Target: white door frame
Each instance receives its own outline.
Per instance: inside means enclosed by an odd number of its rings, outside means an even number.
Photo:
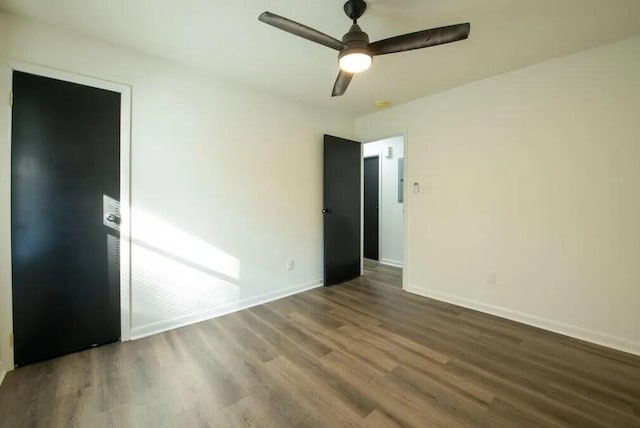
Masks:
[[[120,231],[120,305],[121,327],[121,341],[130,340],[131,324],[131,243],[130,239],[131,217],[130,175],[131,165],[131,87],[127,85],[42,66],[18,61],[7,61],[6,65],[13,71],[18,71],[106,90],[112,91],[121,94],[120,130],[120,214],[121,218]],[[11,129],[9,129],[9,144],[11,148]],[[12,300],[8,304],[13,315]],[[9,368],[13,368],[13,361],[11,361]],[[8,293],[12,298],[12,289]],[[14,84],[11,80],[11,90]]]

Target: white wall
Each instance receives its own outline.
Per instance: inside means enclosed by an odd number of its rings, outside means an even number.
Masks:
[[[634,38],[480,81],[394,108],[359,118],[355,124],[359,139],[371,140],[400,131],[407,131],[407,180],[421,182],[422,193],[408,193],[408,248],[405,260],[408,290],[465,305],[640,354],[640,95],[640,37]],[[497,285],[487,285],[489,273],[497,273]]]
[[[365,157],[379,155],[381,160],[380,200],[379,215],[379,262],[401,267],[403,263],[403,248],[404,242],[403,235],[404,231],[403,224],[403,203],[398,203],[398,159],[404,158],[404,137],[396,136],[364,144],[363,153]],[[386,149],[392,146],[393,156],[388,159]]]
[[[353,138],[353,120],[231,84],[180,66],[55,28],[0,14],[0,59],[24,61],[126,84],[132,87],[132,335],[140,336],[205,318],[266,299],[318,285],[322,276],[321,177],[323,132]],[[0,360],[12,367],[12,350],[7,347],[10,330],[10,261],[8,240],[9,224],[9,145],[6,118],[11,113],[3,100],[0,117],[0,275]],[[7,94],[10,89],[6,80],[0,80],[0,94]],[[286,259],[295,258],[295,270],[286,271]]]

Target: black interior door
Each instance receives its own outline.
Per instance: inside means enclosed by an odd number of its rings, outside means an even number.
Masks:
[[[325,286],[341,283],[360,276],[360,252],[361,234],[360,230],[361,200],[361,143],[336,137],[324,135],[324,207],[323,211],[324,237],[324,282]]]
[[[379,260],[379,166],[379,156],[364,158],[364,257],[373,260]]]
[[[118,255],[118,232],[103,224],[103,194],[119,201],[120,127],[120,94],[113,92],[15,71],[13,75],[11,212],[14,340],[15,362],[20,365],[53,357],[103,343],[117,341],[120,337],[120,309]],[[119,223],[116,215],[111,217],[112,223]]]

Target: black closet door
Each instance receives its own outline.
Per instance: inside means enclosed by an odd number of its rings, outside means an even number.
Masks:
[[[379,260],[379,156],[364,158],[364,246],[364,257],[373,260]]]
[[[14,340],[15,364],[20,365],[57,356],[100,344],[120,340],[120,307],[118,254],[119,242],[119,212],[114,207],[105,214],[102,203],[110,197],[117,205],[120,195],[120,94],[109,91],[15,71],[13,77],[11,210]]]

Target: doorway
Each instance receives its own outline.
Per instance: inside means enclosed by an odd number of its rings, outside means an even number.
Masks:
[[[404,287],[405,278],[402,273],[404,267],[405,227],[405,173],[404,155],[406,151],[404,135],[379,140],[364,144],[351,140],[325,135],[324,140],[323,216],[324,278],[325,285],[338,284],[349,281],[361,275],[383,278],[400,287]]]
[[[12,290],[14,349],[14,365],[22,365],[110,342],[129,339],[129,273],[129,130],[130,94],[129,87],[19,63],[13,67],[13,98],[11,132],[11,201]]]
[[[389,273],[399,274],[404,266],[404,206],[405,202],[404,187],[404,166],[405,140],[404,136],[395,136],[363,144],[363,240],[362,244],[364,257],[363,266],[363,271],[365,275],[377,266],[377,270]]]

